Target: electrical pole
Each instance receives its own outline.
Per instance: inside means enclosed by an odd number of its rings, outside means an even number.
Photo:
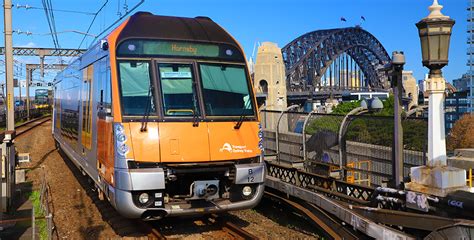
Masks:
[[[26,71],[26,101],[27,119],[29,122],[30,118],[30,99],[29,86],[32,79],[32,70],[31,70],[27,68]]]
[[[13,59],[12,26],[12,15],[11,17],[12,9],[12,4],[11,0],[4,0],[4,29],[5,51],[5,68],[6,84],[7,104],[6,102],[7,110],[7,130],[12,131],[14,130],[14,108],[13,73]]]

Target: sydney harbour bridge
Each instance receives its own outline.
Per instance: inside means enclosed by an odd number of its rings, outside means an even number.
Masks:
[[[345,92],[378,91],[386,91],[390,86],[384,66],[390,62],[390,58],[387,52],[383,46],[372,34],[358,26],[354,27],[314,31],[305,34],[295,39],[282,48],[282,53],[285,66],[287,90],[288,98],[306,98],[310,96],[318,95],[322,97],[329,94],[340,95]]]

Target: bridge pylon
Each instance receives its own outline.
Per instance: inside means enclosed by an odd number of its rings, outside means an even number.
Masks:
[[[266,97],[265,104],[268,110],[282,111],[287,109],[287,89],[285,67],[281,49],[276,43],[268,42],[263,42],[262,44],[258,49],[256,63],[254,69],[254,87],[259,95],[263,95]],[[278,114],[271,114],[266,116],[264,126],[265,128],[276,129],[276,125]],[[286,115],[281,119],[280,126],[280,132],[288,132],[288,121]]]

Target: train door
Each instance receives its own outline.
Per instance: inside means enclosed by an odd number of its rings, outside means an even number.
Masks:
[[[196,82],[194,71],[194,67],[192,63],[157,63],[157,69],[161,92],[161,100],[162,111],[165,121],[159,124],[161,161],[178,162],[190,162],[209,161],[210,157],[209,152],[209,147],[208,128],[207,123],[198,121],[201,117],[201,110],[198,98]]]
[[[94,89],[95,77],[94,70],[97,64],[92,64],[87,67],[83,69],[83,77],[81,97],[82,102],[81,103],[82,116],[81,123],[81,144],[82,156],[84,160],[84,165],[87,171],[91,176],[97,176],[96,157],[96,144],[93,144],[96,136],[96,128],[96,124],[93,124],[93,113],[97,111],[94,110],[95,103],[94,105]]]
[[[112,182],[113,164],[113,143],[112,112],[111,89],[110,64],[107,57],[99,61],[100,62],[98,71],[99,75],[97,79],[97,91],[98,96],[97,117],[96,123],[97,127],[97,168],[102,179],[110,183]]]

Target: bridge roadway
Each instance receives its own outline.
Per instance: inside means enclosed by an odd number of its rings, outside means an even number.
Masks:
[[[424,232],[429,234],[425,239],[446,239],[442,236],[448,236],[453,239],[472,239],[474,231],[474,221],[403,211],[389,210],[382,208],[373,208],[371,202],[380,193],[375,188],[349,183],[324,176],[314,174],[289,166],[281,165],[277,163],[274,156],[266,156],[267,173],[266,182],[266,187],[276,190],[288,196],[294,197],[315,205],[352,228],[370,237],[377,239],[419,239],[420,236],[411,235],[415,232],[417,233]],[[398,229],[410,229],[415,231],[405,232]]]

